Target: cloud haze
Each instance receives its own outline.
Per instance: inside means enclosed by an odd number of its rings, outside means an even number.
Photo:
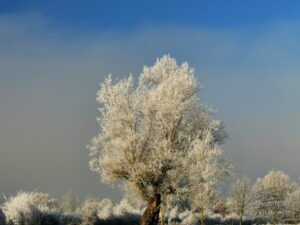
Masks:
[[[44,191],[58,197],[71,188],[81,196],[93,195],[100,197],[109,197],[116,201],[121,195],[119,189],[113,189],[108,185],[100,183],[97,174],[89,171],[88,164],[88,152],[85,148],[89,141],[98,132],[96,95],[98,85],[106,74],[112,73],[114,77],[126,76],[130,73],[137,75],[145,64],[152,65],[156,58],[168,53],[180,62],[187,61],[195,68],[200,82],[204,85],[201,95],[203,100],[217,110],[216,118],[223,119],[230,137],[224,150],[235,166],[235,172],[239,175],[247,174],[253,180],[259,176],[264,176],[270,168],[281,169],[297,180],[299,170],[300,122],[299,87],[300,81],[299,70],[300,47],[298,43],[300,36],[300,23],[296,21],[287,21],[264,24],[257,28],[247,27],[232,29],[220,29],[172,27],[149,27],[125,33],[112,30],[100,33],[83,33],[63,27],[57,27],[48,19],[36,12],[19,14],[0,14],[0,178],[0,191],[7,194],[14,193],[19,189]]]

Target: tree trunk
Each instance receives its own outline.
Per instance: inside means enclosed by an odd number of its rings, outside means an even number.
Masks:
[[[272,215],[272,224],[274,224],[275,225],[277,221],[277,219],[275,215]]]
[[[205,225],[205,218],[204,213],[204,209],[201,209],[201,216],[200,223],[201,225]]]
[[[239,224],[242,225],[243,225],[243,221],[242,214],[241,212],[239,219]]]
[[[162,205],[160,207],[160,225],[165,225],[165,207],[166,206]]]
[[[142,216],[140,221],[140,225],[158,225],[159,223],[160,206],[161,202],[161,197],[158,193],[153,199],[148,202],[148,205]]]

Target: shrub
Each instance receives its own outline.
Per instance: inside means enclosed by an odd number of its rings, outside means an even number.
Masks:
[[[144,209],[134,208],[134,207],[131,203],[127,198],[125,198],[121,200],[120,203],[115,206],[114,205],[113,211],[113,215],[116,216],[127,216],[125,215],[131,216],[129,215],[134,214],[138,215],[142,214],[143,210]]]
[[[79,202],[78,198],[72,190],[69,190],[66,195],[63,196],[62,202],[60,206],[60,211],[66,213],[74,213],[78,206]]]
[[[7,223],[15,224],[38,225],[41,223],[41,213],[39,209],[35,206],[34,205],[32,199],[32,194],[30,193],[23,192],[19,192],[16,196],[5,199],[5,202],[3,206],[3,210],[5,214]]]
[[[83,225],[132,225],[139,224],[140,218],[140,210],[135,208],[129,203],[127,199],[124,199],[118,204],[114,207],[112,203],[109,199],[98,200],[91,198],[84,201],[81,206],[77,211],[77,214],[81,216],[83,220]]]
[[[16,196],[12,196],[8,198],[5,198],[5,202],[3,205],[3,211],[6,217],[6,222],[10,224],[26,225],[53,224],[57,224],[61,223],[61,221],[56,214],[53,214],[57,208],[58,204],[57,200],[52,198],[47,194],[42,193],[38,192],[28,192],[20,191]],[[57,220],[57,223],[53,222]]]
[[[108,199],[104,199],[100,201],[96,199],[90,198],[89,198],[82,203],[81,207],[77,210],[77,214],[81,216],[85,220],[89,220],[88,217],[95,217],[93,216],[97,215],[97,217],[102,219],[106,219],[112,216],[113,212],[113,206],[112,202]]]
[[[51,198],[48,194],[37,192],[34,192],[30,193],[33,205],[39,209],[39,210],[44,211],[49,211],[47,210],[53,211],[57,210],[58,206],[58,201],[55,199]]]

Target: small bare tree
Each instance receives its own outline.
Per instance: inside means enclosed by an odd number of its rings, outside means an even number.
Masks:
[[[229,165],[223,166],[221,145],[225,136],[220,122],[211,119],[212,112],[202,103],[197,95],[199,88],[192,69],[185,63],[179,66],[176,61],[168,56],[164,56],[151,67],[145,67],[139,78],[139,83],[135,84],[132,76],[113,84],[110,76],[102,83],[97,99],[101,104],[98,121],[100,125],[100,133],[93,139],[88,147],[92,158],[90,162],[91,169],[101,174],[102,179],[106,182],[114,182],[119,179],[125,181],[141,198],[147,202],[147,207],[141,219],[141,224],[158,224],[161,204],[163,196],[172,195],[181,197],[191,190],[191,186],[197,183],[216,183],[229,170]]]
[[[200,224],[203,225],[205,224],[205,212],[210,209],[211,211],[215,205],[218,201],[219,197],[214,187],[208,184],[203,184],[201,185],[197,185],[197,189],[195,190],[194,191],[192,195],[190,195],[190,200],[192,208],[194,212],[198,212],[200,216],[199,219]]]
[[[78,198],[75,193],[71,190],[70,190],[63,196],[61,205],[60,207],[61,211],[68,213],[72,213],[75,212],[75,211],[78,206],[79,202]]]
[[[250,193],[251,189],[250,184],[250,180],[246,177],[241,178],[243,179],[239,179],[235,181],[231,187],[231,191],[230,191],[228,200],[227,201],[227,206],[229,207],[230,211],[235,212],[239,217],[239,221],[240,225],[244,224],[243,223],[243,216],[245,212],[245,209],[248,207],[251,200]]]

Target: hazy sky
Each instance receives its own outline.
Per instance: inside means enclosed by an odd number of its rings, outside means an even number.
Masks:
[[[120,190],[99,182],[99,175],[90,171],[88,165],[88,151],[85,147],[98,131],[96,93],[104,76],[111,72],[114,77],[127,76],[130,72],[137,76],[141,71],[143,65],[152,65],[157,58],[167,53],[176,58],[179,63],[186,61],[195,68],[199,82],[204,85],[201,95],[203,101],[217,110],[215,118],[223,120],[230,137],[224,147],[225,153],[231,160],[238,176],[246,174],[254,181],[274,168],[286,172],[297,182],[300,175],[300,93],[299,89],[300,83],[300,1],[225,1],[221,0],[209,1],[149,1],[145,4],[140,1],[29,1],[0,0],[0,192],[10,195],[21,189],[29,191],[36,190],[49,193],[55,197],[59,197],[70,189],[82,197],[90,194],[101,198],[108,197],[117,201],[121,196]]]

